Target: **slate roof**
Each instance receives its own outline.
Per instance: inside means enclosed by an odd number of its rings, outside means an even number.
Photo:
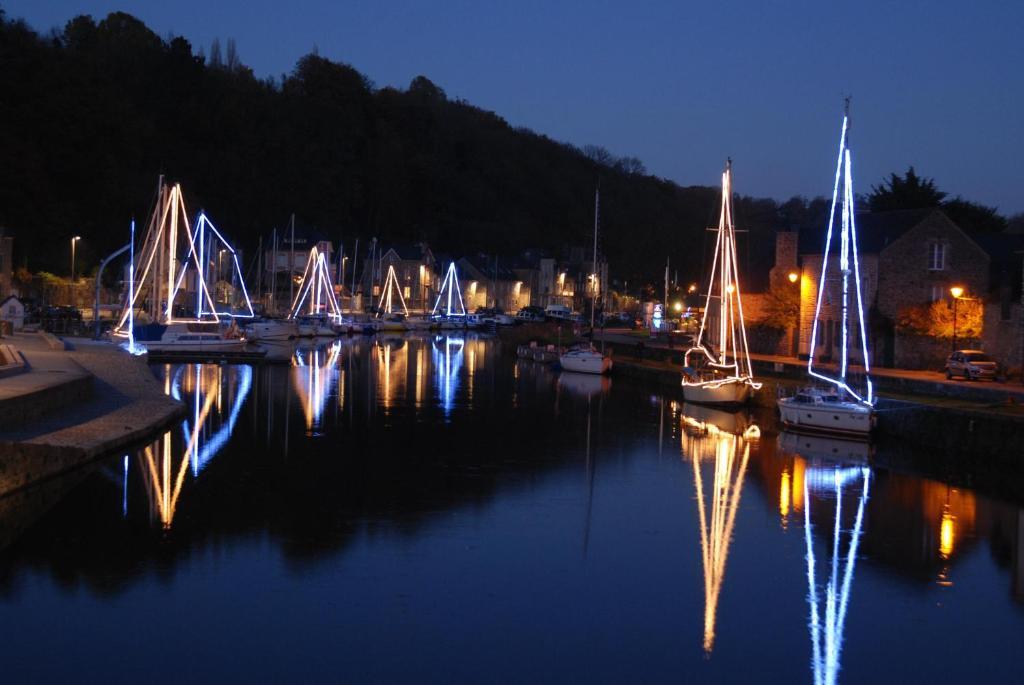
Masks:
[[[914,227],[918,225],[934,212],[942,212],[937,208],[918,209],[855,214],[855,222],[858,246],[861,253],[876,254]],[[799,254],[821,254],[824,250],[824,243],[827,226],[815,226],[813,227],[801,227],[799,231],[798,248]],[[836,227],[833,227],[833,238],[837,235]]]

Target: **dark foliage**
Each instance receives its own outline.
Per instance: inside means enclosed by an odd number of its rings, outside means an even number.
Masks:
[[[616,279],[656,279],[667,254],[685,281],[699,276],[705,228],[718,217],[716,188],[686,188],[648,175],[638,158],[617,158],[598,146],[581,150],[509,124],[494,114],[450,98],[422,75],[404,91],[376,87],[354,68],[310,54],[280,81],[259,80],[241,62],[230,40],[223,58],[219,43],[211,48],[208,62],[181,36],[163,40],[130,14],[114,13],[98,22],[87,16],[75,17],[61,32],[42,37],[20,22],[3,18],[0,27],[0,142],[6,158],[0,170],[0,223],[15,235],[19,265],[63,273],[67,268],[70,236],[81,235],[79,262],[82,273],[126,240],[128,218],[147,216],[159,173],[183,183],[192,212],[203,207],[250,255],[258,236],[283,225],[291,213],[335,240],[376,237],[389,241],[426,240],[446,253],[511,252],[530,246],[557,250],[565,245],[590,243],[594,186],[600,181],[602,190],[602,251],[609,254]],[[768,237],[776,222],[775,202],[740,198],[736,214],[752,238]],[[750,254],[762,259],[771,239]]]

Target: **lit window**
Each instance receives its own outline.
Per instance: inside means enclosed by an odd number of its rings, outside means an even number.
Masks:
[[[946,269],[946,245],[942,242],[934,241],[929,244],[929,253],[928,269],[934,271],[941,271]]]
[[[942,285],[931,285],[931,291],[930,302],[936,302],[941,300],[945,297],[946,290]]]

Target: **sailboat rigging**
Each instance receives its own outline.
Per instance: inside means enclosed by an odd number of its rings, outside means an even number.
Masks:
[[[722,174],[722,198],[717,237],[705,305],[697,338],[692,347],[685,353],[682,383],[685,400],[689,402],[735,404],[744,403],[753,391],[762,387],[754,379],[745,328],[738,272],[731,181],[731,159]]]
[[[792,397],[780,398],[778,403],[783,422],[790,428],[867,436],[873,426],[875,398],[871,379],[867,332],[864,313],[865,307],[859,269],[849,133],[848,99],[843,119],[830,216],[827,230],[811,336],[807,375],[824,384],[824,388],[815,387],[802,390]],[[839,342],[839,364],[834,375],[816,366],[819,321],[827,283],[837,280],[828,273],[835,268],[833,255],[835,216],[842,181],[842,199],[837,252],[841,303]],[[855,388],[850,384],[850,356],[855,352],[862,354],[863,387]],[[859,333],[859,350],[849,348],[851,323],[855,325]],[[851,307],[851,297],[856,305],[856,320]]]
[[[591,302],[591,343],[579,346],[566,352],[560,356],[559,362],[563,370],[572,372],[602,374],[610,372],[612,365],[612,359],[603,352],[596,349],[593,344],[593,332],[595,328],[595,312],[598,294],[601,288],[600,275],[597,263],[597,243],[600,211],[600,199],[599,195],[600,187],[598,186],[595,191],[594,230],[592,272],[590,276]]]

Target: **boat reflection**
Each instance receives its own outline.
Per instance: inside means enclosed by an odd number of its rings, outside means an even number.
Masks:
[[[406,377],[408,366],[410,342],[401,335],[378,335],[373,344],[373,357],[376,362],[376,378],[378,403],[386,410],[391,409],[399,397],[404,397],[406,392]]]
[[[311,348],[297,347],[292,358],[292,383],[301,405],[308,434],[313,434],[320,428],[325,405],[336,383],[344,383],[343,371],[339,372],[339,362],[342,345],[341,341],[335,341],[325,346],[316,346]],[[338,392],[339,402],[343,402],[344,392]]]
[[[432,362],[436,371],[436,380],[440,403],[447,418],[454,405],[454,400],[458,387],[460,370],[463,364],[466,342],[464,338],[451,336],[436,336],[432,346]],[[475,372],[475,349],[474,354],[471,370]]]
[[[578,373],[563,371],[558,376],[557,383],[559,390],[564,390],[579,396],[588,397],[609,392],[611,385],[611,378],[605,375]]]
[[[683,405],[681,439],[684,458],[688,456],[692,464],[700,530],[705,599],[703,647],[706,654],[710,655],[715,641],[717,608],[725,577],[726,565],[750,454],[751,442],[759,437],[759,428],[750,422],[749,417],[702,407],[696,411],[693,406]],[[713,476],[711,488],[705,494],[703,464],[712,464]],[[710,514],[706,501],[710,497]]]
[[[815,685],[832,685],[837,682],[843,643],[843,634],[871,482],[871,470],[863,459],[830,459],[813,458],[805,460],[803,471],[803,504],[809,611],[809,625],[812,648],[812,671]],[[820,506],[826,514],[831,506],[831,518],[818,516],[820,530],[831,530],[826,544],[815,545],[811,508]],[[854,497],[853,520],[844,519],[843,502]],[[827,579],[818,575],[819,565],[828,571]],[[817,545],[823,548],[820,560],[816,550]],[[843,446],[831,446],[842,451]]]
[[[174,367],[167,365],[164,370],[166,391],[192,408],[191,416],[182,422],[180,442],[174,438],[176,431],[171,430],[142,448],[140,455],[142,476],[152,511],[156,514],[164,528],[171,528],[179,498],[191,466],[192,477],[197,478],[200,472],[226,444],[237,422],[239,414],[252,386],[252,368],[248,366],[222,366],[191,364]],[[122,494],[122,514],[127,515],[127,489]],[[124,463],[124,476],[126,489],[129,465],[127,459]]]

